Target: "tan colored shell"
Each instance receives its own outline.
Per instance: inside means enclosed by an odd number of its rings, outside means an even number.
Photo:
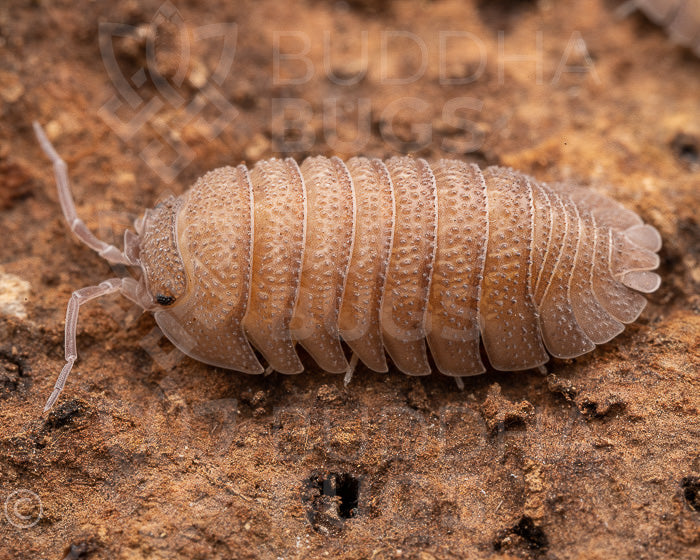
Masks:
[[[456,160],[442,160],[430,166],[425,160],[402,157],[381,160],[354,157],[345,164],[337,158],[314,157],[297,166],[291,159],[258,162],[249,175],[244,167],[216,169],[203,177],[185,194],[165,207],[178,209],[172,237],[162,233],[168,212],[147,213],[141,238],[140,260],[152,300],[166,288],[173,292],[173,274],[186,278],[186,288],[172,304],[155,312],[156,320],[168,337],[187,354],[199,360],[238,371],[257,373],[264,371],[248,344],[249,340],[274,370],[289,374],[303,371],[295,347],[297,341],[325,371],[342,373],[350,368],[340,343],[342,339],[368,368],[386,372],[385,350],[400,370],[411,375],[429,374],[428,348],[442,374],[460,377],[484,372],[479,347],[480,338],[492,367],[501,370],[521,370],[541,366],[552,356],[567,358],[578,356],[613,338],[638,316],[647,301],[639,292],[654,292],[661,279],[651,271],[659,265],[660,238],[655,229],[610,199],[586,189],[544,184],[511,170],[492,166],[484,170]],[[174,273],[169,238],[176,239],[180,270]],[[159,240],[159,252],[152,251],[153,239]]]

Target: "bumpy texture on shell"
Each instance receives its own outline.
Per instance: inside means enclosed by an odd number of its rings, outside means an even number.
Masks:
[[[486,370],[480,356],[480,338],[492,367],[501,370],[524,370],[544,364],[551,356],[576,357],[613,338],[638,317],[647,300],[638,292],[654,292],[661,279],[651,271],[659,265],[660,234],[636,215],[601,194],[567,185],[545,185],[510,169],[491,167],[484,170],[455,160],[442,160],[432,165],[421,159],[397,157],[384,161],[356,157],[345,163],[336,158],[314,157],[298,166],[292,159],[260,161],[249,174],[244,166],[223,168],[208,173],[178,200],[147,216],[141,259],[151,293],[157,285],[183,291],[171,276],[186,278],[186,288],[173,304],[156,312],[156,319],[170,339],[190,356],[208,363],[253,374],[264,371],[249,344],[249,340],[274,370],[289,374],[303,371],[295,346],[298,342],[325,371],[344,372],[349,366],[340,343],[341,337],[369,368],[386,372],[385,350],[400,370],[413,376],[429,374],[428,348],[440,372],[453,376],[475,375]],[[162,246],[156,252],[153,235]]]

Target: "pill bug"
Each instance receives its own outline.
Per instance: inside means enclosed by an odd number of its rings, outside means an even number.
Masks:
[[[636,9],[640,10],[653,22],[665,28],[672,40],[691,49],[696,55],[700,56],[700,0],[628,0],[619,9],[621,14],[624,15]]]
[[[53,162],[61,206],[73,233],[107,260],[136,268],[137,277],[116,278],[74,292],[68,304],[65,331],[66,361],[46,408],[54,404],[76,359],[76,330],[79,305],[117,291],[154,314],[158,325],[175,346],[194,359],[220,367],[257,375],[265,371],[253,349],[263,356],[270,369],[291,375],[304,370],[295,347],[299,343],[324,371],[351,374],[358,360],[374,371],[387,371],[386,351],[400,371],[410,375],[429,375],[428,348],[440,373],[458,378],[483,373],[480,339],[492,368],[511,371],[540,367],[550,356],[572,359],[613,338],[638,317],[647,302],[641,294],[656,291],[661,281],[655,270],[662,241],[657,230],[614,201],[587,189],[562,185],[546,185],[514,170],[443,159],[431,165],[422,159],[396,156],[385,161],[355,156],[345,163],[336,157],[310,157],[299,166],[292,158],[260,161],[250,171],[243,165],[219,168],[204,175],[183,195],[166,199],[134,222],[136,233],[126,230],[123,251],[96,238],[77,216],[69,186],[66,167],[38,124],[33,124],[41,146]],[[349,364],[340,339],[353,351]]]

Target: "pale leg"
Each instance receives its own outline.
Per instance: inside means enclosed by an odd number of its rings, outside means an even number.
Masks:
[[[69,301],[66,314],[65,331],[65,353],[66,363],[62,369],[53,391],[44,407],[44,411],[48,410],[54,405],[64,386],[67,378],[77,357],[77,346],[76,341],[79,307],[89,301],[112,293],[129,291],[122,278],[114,278],[105,281],[96,286],[85,287],[74,292]]]
[[[98,239],[87,227],[77,214],[68,179],[66,164],[58,154],[49,140],[41,126],[35,120],[33,127],[39,143],[42,149],[52,162],[54,169],[59,199],[64,216],[71,230],[79,240],[86,244],[109,262],[130,265],[136,264],[116,247]]]

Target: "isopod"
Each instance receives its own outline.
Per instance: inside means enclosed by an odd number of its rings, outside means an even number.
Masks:
[[[651,271],[659,266],[660,234],[636,214],[603,195],[581,187],[544,184],[514,170],[494,166],[486,168],[446,158],[430,165],[423,159],[395,156],[386,161],[355,156],[345,163],[336,157],[310,157],[299,166],[292,158],[260,161],[250,171],[243,165],[219,168],[204,175],[186,192],[147,210],[125,234],[123,251],[96,238],[77,215],[65,165],[37,123],[33,123],[39,142],[53,163],[63,214],[75,235],[109,262],[135,268],[137,277],[114,278],[74,292],[68,304],[65,327],[65,364],[45,409],[53,406],[77,357],[76,331],[79,306],[93,299],[117,291],[151,313],[168,339],[188,356],[211,365],[252,374],[264,373],[256,349],[271,369],[290,375],[304,370],[295,347],[299,343],[324,371],[351,374],[358,359],[374,371],[388,371],[385,351],[399,370],[410,375],[429,375],[428,349],[440,373],[458,378],[484,373],[480,340],[493,369],[511,371],[537,368],[553,357],[572,359],[613,338],[639,316],[647,301],[639,292],[650,293],[658,288],[661,278]],[[349,364],[340,340],[353,351]]]
[[[629,0],[620,7],[620,13],[624,15],[634,9],[639,9],[653,22],[665,28],[672,40],[693,50],[696,55],[700,56],[700,0]]]

